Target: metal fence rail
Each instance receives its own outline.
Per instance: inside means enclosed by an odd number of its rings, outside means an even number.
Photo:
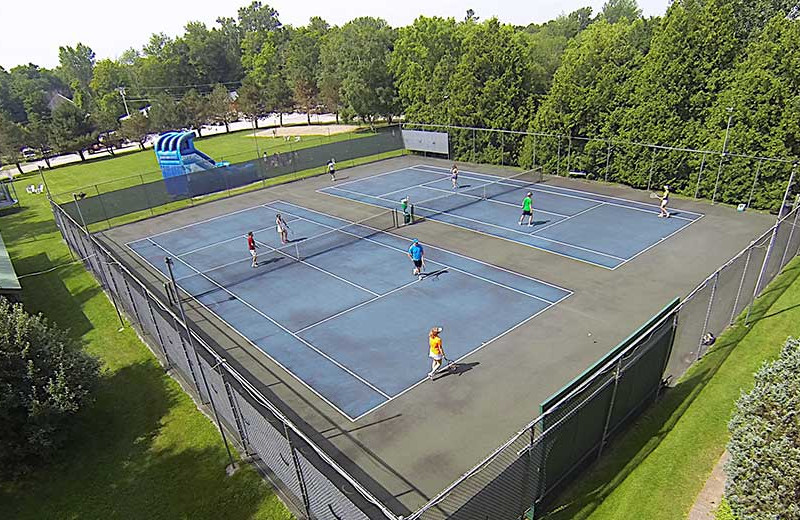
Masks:
[[[183,381],[184,387],[210,409],[223,436],[231,433],[233,442],[262,467],[293,509],[308,518],[337,520],[383,518],[398,520],[395,514],[320,448],[273,403],[223,358],[154,292],[58,205],[53,202],[52,209],[57,224],[66,242],[95,276],[119,310],[123,311],[164,367]]]
[[[544,405],[541,414],[407,519],[439,520],[446,519],[527,518],[588,462],[600,457],[609,439],[655,399],[665,380],[675,381],[708,351],[715,337],[737,320],[749,321],[753,303],[785,266],[800,252],[800,207],[796,207],[695,288],[681,303],[668,307]],[[401,518],[343,468],[280,411],[276,405],[215,351],[213,342],[195,331],[68,212],[51,200],[55,220],[67,244],[97,278],[117,308],[124,312],[164,367],[172,372],[212,413],[223,436],[227,436],[263,469],[290,506],[306,518],[345,519]]]

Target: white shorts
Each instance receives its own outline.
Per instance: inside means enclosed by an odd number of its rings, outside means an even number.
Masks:
[[[661,202],[661,206],[662,208],[666,208],[668,203],[668,200],[662,200]]]
[[[443,356],[444,355],[438,354],[429,354],[429,358],[430,357],[435,360],[442,360]]]
[[[256,250],[254,249],[250,249],[250,252],[251,256],[255,258],[257,254]]]

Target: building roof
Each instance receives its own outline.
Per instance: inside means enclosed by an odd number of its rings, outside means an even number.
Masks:
[[[0,293],[18,292],[22,289],[18,279],[9,255],[1,235],[0,238]]]

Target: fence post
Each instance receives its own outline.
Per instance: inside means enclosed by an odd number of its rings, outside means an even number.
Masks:
[[[617,362],[614,375],[614,385],[607,415],[598,451],[597,460],[601,457],[607,437],[611,418],[613,412],[619,379],[621,374],[622,357]]]
[[[241,412],[235,395],[225,375],[227,373],[223,369],[224,357],[217,365],[217,370],[222,380],[231,408],[239,435],[242,442],[243,446],[247,446],[249,442],[241,415]]]
[[[144,187],[145,185],[144,179],[142,174],[139,175],[140,181],[140,186],[142,187],[142,191],[144,192],[146,203],[150,211],[151,217],[154,213],[153,206],[151,202],[146,188]],[[191,199],[191,193],[190,195],[190,201]]]
[[[307,518],[311,519],[310,504],[308,497],[308,493],[299,460],[296,453],[296,449],[291,439],[290,431],[286,422],[282,420],[284,427],[284,433],[289,446],[292,458],[301,493],[301,498],[303,503]]]
[[[476,141],[476,131],[474,127],[472,130],[472,154],[471,161],[474,165],[475,161]]]
[[[697,183],[694,198],[697,199],[699,195],[700,184],[703,172],[706,159],[706,154],[702,154],[701,166],[698,175]]]
[[[787,253],[788,253],[797,223],[797,216],[800,211],[798,208],[794,208],[795,216],[792,224],[790,228],[790,232],[787,241],[785,249],[781,259],[780,268],[781,270],[785,266]]]
[[[568,138],[568,146],[567,163],[567,167],[566,171],[568,175],[571,170],[571,166],[572,140],[572,136],[570,132],[570,136]]]
[[[714,278],[711,293],[707,310],[702,331],[701,336],[698,342],[698,351],[697,355],[696,360],[700,359],[704,353],[703,352],[703,338],[708,331],[707,330],[711,312],[713,305],[718,282],[719,275],[719,271],[715,271]]]
[[[752,197],[753,199],[754,192],[763,162],[763,159],[759,160],[751,189],[746,207],[749,209],[751,205]]]
[[[154,314],[153,309],[153,304],[149,292],[145,290],[145,298],[148,305],[148,309],[153,323],[156,331],[158,341],[165,358],[167,364],[166,369],[168,370],[172,365],[168,352],[165,346],[164,340]]]
[[[610,165],[610,159],[612,151],[612,147],[611,140],[609,140],[608,143],[606,162],[605,173],[605,179],[604,177],[605,182],[608,182],[609,173]]]
[[[557,160],[556,175],[560,175],[561,156],[562,138],[564,136],[558,135],[557,157]]]
[[[107,223],[108,229],[112,228],[111,227],[110,221],[103,200],[102,196],[99,190],[99,188],[97,184],[94,185],[97,195],[98,199],[100,202],[101,208],[103,212],[103,214]]]
[[[748,248],[748,249],[744,267],[742,275],[737,291],[734,302],[731,316],[729,321],[729,325],[733,325],[737,314],[736,311],[743,287],[744,281],[746,277],[750,261],[752,251],[752,247]]]
[[[114,292],[110,288],[109,283],[102,266],[105,259],[98,252],[100,248],[93,244],[95,251],[94,255],[95,255],[99,264],[99,272],[95,274],[100,277],[102,286],[108,289],[108,295],[117,314],[120,325],[118,332],[121,332],[124,328],[125,324],[118,306]],[[93,238],[89,236],[90,242],[91,243],[95,242]]]
[[[536,134],[533,134],[533,162],[532,167],[536,168],[536,162],[537,142],[537,138]]]
[[[501,140],[501,166],[504,166],[504,133],[502,132],[500,132]]]

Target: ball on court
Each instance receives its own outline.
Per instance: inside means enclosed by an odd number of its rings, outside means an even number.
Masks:
[[[592,336],[591,332],[588,332],[587,336],[591,337]]]

